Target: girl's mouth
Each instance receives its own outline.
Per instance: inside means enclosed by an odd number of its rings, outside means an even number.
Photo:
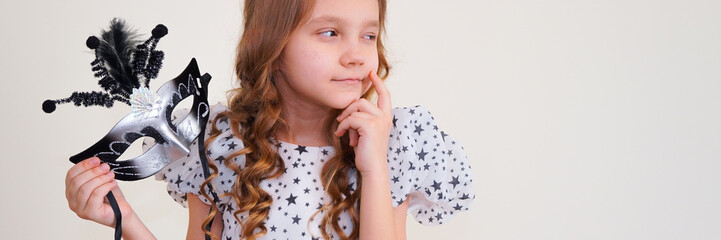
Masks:
[[[356,78],[348,78],[344,79],[334,79],[331,81],[341,82],[347,84],[360,84],[362,79]]]

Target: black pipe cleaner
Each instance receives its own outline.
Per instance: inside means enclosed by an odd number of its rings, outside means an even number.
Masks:
[[[86,41],[86,47],[95,50],[95,59],[90,63],[95,77],[99,79],[98,83],[104,91],[80,92],[73,92],[70,97],[54,100],[43,101],[42,108],[46,113],[51,113],[56,109],[56,105],[71,102],[76,106],[102,106],[110,108],[117,102],[121,102],[130,105],[130,96],[134,88],[144,87],[149,88],[149,81],[156,78],[161,67],[164,56],[163,52],[155,49],[160,38],[166,35],[168,30],[164,25],[158,24],[152,31],[151,37],[143,43],[137,39],[137,34],[126,25],[124,20],[116,18],[111,20],[109,28],[102,31],[100,38],[91,35]]]

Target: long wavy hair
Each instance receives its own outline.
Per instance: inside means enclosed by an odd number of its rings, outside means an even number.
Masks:
[[[274,80],[283,77],[281,66],[281,58],[283,50],[294,30],[309,19],[315,0],[246,0],[244,7],[244,26],[242,36],[238,44],[235,65],[235,71],[241,86],[229,91],[228,111],[219,114],[217,118],[228,118],[234,135],[243,141],[245,147],[225,158],[223,164],[233,170],[237,175],[231,192],[227,193],[238,206],[233,214],[242,227],[241,239],[255,239],[267,233],[267,229],[264,223],[268,216],[273,197],[261,188],[260,184],[263,180],[276,178],[282,175],[285,167],[284,162],[274,148],[273,143],[279,129],[287,129],[287,125],[281,115],[283,102]],[[332,134],[338,125],[337,121],[327,121],[327,138],[332,144],[335,153],[323,166],[320,177],[323,185],[330,198],[330,202],[317,211],[314,216],[324,212],[320,230],[323,238],[331,239],[327,229],[328,224],[341,239],[357,239],[359,235],[359,202],[361,187],[361,175],[355,167],[355,155],[346,135],[340,138]],[[382,38],[386,8],[386,0],[378,0],[380,30],[377,38],[377,45],[379,65],[377,71],[382,80],[389,74],[390,66],[386,59]],[[345,210],[352,218],[354,229],[348,237],[336,221]],[[206,141],[206,147],[221,133],[213,120],[211,135]],[[354,172],[357,177],[355,191],[351,191],[349,184],[349,175]],[[231,159],[245,154],[246,163],[242,168]],[[219,210],[214,205],[211,213],[205,220],[202,226],[206,226]],[[200,189],[205,189],[207,185],[216,175],[212,174],[202,185]],[[375,93],[372,88],[361,97],[368,99]],[[241,220],[238,215],[248,211],[248,217]],[[209,160],[210,167],[215,174],[217,167]],[[200,192],[209,199],[204,190]],[[342,110],[335,110],[336,116]]]

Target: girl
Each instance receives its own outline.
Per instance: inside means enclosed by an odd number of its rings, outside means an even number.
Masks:
[[[406,214],[411,212],[420,223],[441,224],[460,211],[468,209],[474,197],[471,187],[470,167],[461,147],[438,127],[429,112],[420,107],[391,109],[390,93],[382,82],[391,67],[386,61],[381,37],[384,27],[386,4],[385,0],[246,0],[244,11],[244,31],[237,50],[236,71],[241,86],[233,90],[227,106],[216,105],[212,109],[206,140],[207,154],[213,174],[207,181],[203,177],[197,151],[173,162],[155,176],[168,182],[169,195],[189,209],[188,239],[203,239],[205,223],[214,220],[209,235],[225,239],[405,239]],[[122,212],[124,239],[149,239],[154,238],[124,199],[107,165],[93,157],[71,167],[66,178],[66,195],[71,209],[81,217],[109,226],[114,226],[113,212],[103,199],[109,191],[114,191]],[[207,191],[208,182],[221,197],[214,203]],[[368,100],[375,91],[378,96],[377,105]]]

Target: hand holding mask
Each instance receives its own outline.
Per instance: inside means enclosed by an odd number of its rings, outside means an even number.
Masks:
[[[204,154],[203,134],[210,110],[207,100],[208,86],[211,76],[206,73],[201,76],[196,60],[192,59],[184,71],[175,78],[165,83],[154,93],[149,87],[150,80],[156,78],[161,67],[164,53],[155,49],[160,38],[167,34],[167,27],[158,24],[153,30],[151,38],[143,42],[136,40],[136,34],[128,29],[123,20],[113,19],[108,30],[103,31],[100,38],[92,36],[87,39],[86,44],[89,48],[95,50],[95,60],[91,62],[93,72],[104,91],[82,92],[74,92],[70,97],[56,100],[46,100],[42,105],[44,112],[51,113],[56,109],[56,105],[71,102],[78,106],[99,106],[112,107],[116,101],[131,105],[132,112],[123,118],[111,129],[107,135],[84,151],[69,158],[71,162],[76,163],[91,157],[97,157],[108,164],[118,180],[132,181],[146,178],[156,173],[177,157],[189,154],[192,142],[198,138],[199,152]],[[142,137],[151,137],[156,143],[141,155],[133,159],[117,160],[131,144]],[[121,215],[113,195],[109,191],[107,198],[115,213],[116,225],[115,239],[121,239]],[[171,119],[174,110],[181,101],[192,96],[194,100],[191,109],[181,117]],[[201,154],[200,158],[204,163],[204,169],[207,175],[206,157]]]

